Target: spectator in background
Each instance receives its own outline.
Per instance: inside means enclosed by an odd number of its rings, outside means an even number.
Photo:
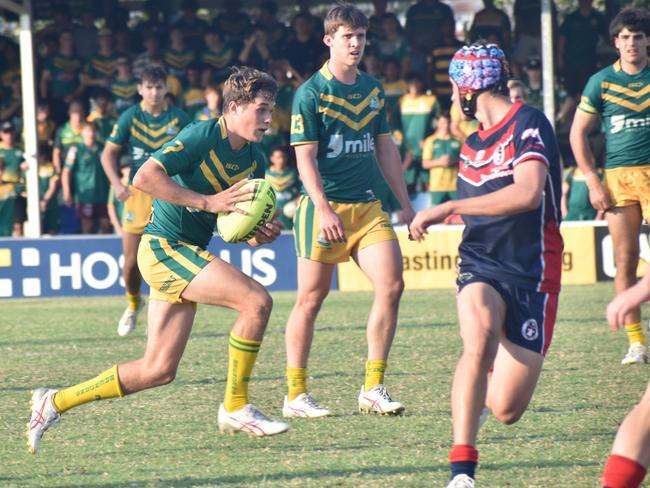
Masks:
[[[252,23],[250,17],[241,9],[242,5],[240,0],[228,0],[225,4],[224,11],[220,13],[214,18],[212,28],[224,36],[224,41],[228,43],[233,43],[241,45],[246,38],[251,32]]]
[[[370,46],[375,46],[378,41],[385,37],[383,22],[386,17],[394,15],[387,12],[387,0],[372,0],[374,10],[373,15],[369,17],[369,27],[367,33],[368,42]]]
[[[110,84],[116,72],[116,60],[117,56],[113,51],[113,41],[112,32],[108,29],[101,29],[98,34],[98,40],[99,48],[96,54],[94,54],[85,66],[81,78],[82,85],[87,88],[102,87],[107,88]]]
[[[210,84],[205,87],[204,94],[206,105],[201,110],[196,113],[195,119],[200,121],[218,118],[222,115],[222,110],[223,94],[221,89],[218,85]]]
[[[597,212],[591,204],[589,197],[589,189],[587,185],[587,180],[583,172],[578,167],[570,167],[565,172],[562,190],[562,198],[561,207],[563,220],[570,221],[594,220],[597,216]],[[602,171],[598,170],[599,177],[602,177]]]
[[[406,79],[408,91],[402,98],[400,103],[401,125],[404,136],[404,141],[406,148],[406,154],[404,158],[403,165],[405,179],[410,194],[421,190],[429,177],[422,172],[422,142],[429,132],[433,119],[438,115],[440,108],[436,96],[425,93],[424,88],[424,78],[419,74],[413,71]]]
[[[402,97],[408,90],[408,86],[406,82],[400,75],[400,62],[395,59],[389,59],[384,62],[384,76],[382,80],[385,96],[386,110],[389,123],[392,130],[401,128],[400,117],[400,101]]]
[[[81,13],[81,21],[72,31],[77,55],[81,58],[84,63],[90,61],[97,51],[98,39],[98,30],[95,24],[95,14],[92,7],[85,7]]]
[[[431,206],[439,205],[447,201],[457,199],[456,189],[460,151],[462,143],[451,134],[450,126],[451,122],[449,114],[443,112],[436,119],[435,132],[424,140],[423,146],[422,163],[423,168],[429,170],[429,189],[431,200]]]
[[[478,129],[480,123],[475,119],[467,120],[460,110],[458,104],[453,103],[450,110],[451,126],[451,133],[458,139],[463,142],[464,142],[466,138]]]
[[[45,60],[39,86],[41,98],[49,101],[52,111],[53,120],[58,124],[64,121],[68,106],[72,99],[81,93],[82,88],[79,82],[79,75],[81,67],[81,61],[75,54],[73,36],[70,31],[63,31],[59,37],[59,49],[57,53]]]
[[[541,49],[541,0],[515,0],[514,9],[515,32],[514,33],[513,72],[516,77],[521,78],[521,67],[525,65],[528,60],[532,58],[541,59],[542,54]],[[553,36],[555,36],[557,17],[557,12],[553,0],[550,0],[552,9]]]
[[[524,103],[526,102],[525,97],[524,87],[523,83],[519,80],[512,79],[508,81],[509,98],[512,103],[520,102]]]
[[[453,21],[445,18],[441,23],[440,39],[439,45],[432,50],[428,64],[429,78],[429,85],[434,91],[443,110],[449,110],[451,104],[452,86],[449,80],[448,67],[455,52],[464,44],[456,39],[455,30],[455,25]]]
[[[39,144],[46,144],[49,148],[48,154],[50,154],[53,146],[56,129],[56,125],[50,117],[50,106],[45,102],[41,101],[37,103],[36,115],[37,125],[37,138]]]
[[[177,22],[173,24],[172,28],[179,28],[183,33],[184,38],[188,47],[196,53],[200,52],[203,48],[203,35],[208,29],[207,23],[197,17],[198,2],[195,0],[183,0],[181,4],[182,16]]]
[[[527,104],[541,111],[544,111],[544,104],[542,78],[542,64],[539,58],[530,58],[525,65],[524,70],[526,76],[523,82],[525,99]]]
[[[320,17],[311,13],[311,0],[298,0],[297,2],[299,10],[297,15],[291,20],[291,26],[293,29],[293,23],[297,17],[301,16],[308,20],[311,25],[311,31],[316,38],[321,40],[324,35],[323,19]]]
[[[271,55],[268,46],[268,39],[265,31],[263,30],[255,29],[249,37],[247,37],[241,50],[238,58],[239,64],[257,68],[255,69],[265,70],[267,63],[271,60]]]
[[[276,210],[280,212],[278,219],[282,224],[284,230],[293,230],[293,217],[299,195],[300,187],[300,180],[296,169],[289,166],[289,152],[287,146],[278,146],[271,150],[269,156],[270,166],[266,169],[265,178],[271,185],[275,191],[277,199]]]
[[[196,56],[194,51],[189,48],[185,42],[183,30],[179,27],[172,27],[169,34],[169,47],[163,51],[163,58],[168,74],[180,80],[183,86],[186,82],[186,70],[189,65],[194,62]]]
[[[607,40],[607,28],[603,15],[592,7],[593,0],[579,0],[579,8],[567,15],[559,30],[558,49],[558,70],[564,75],[564,86],[569,97],[577,101],[589,77],[597,71],[598,62],[597,49],[598,42]]]
[[[61,178],[64,204],[69,207],[74,206],[81,225],[82,234],[100,233],[105,234],[110,233],[111,228],[106,206],[109,190],[109,182],[102,168],[100,159],[101,153],[101,148],[96,139],[96,130],[93,124],[85,123],[81,128],[82,143],[71,148],[67,154]]]
[[[134,44],[132,33],[126,26],[118,26],[113,30],[114,46],[114,52],[118,57],[125,56],[130,59],[133,58],[134,53],[133,48]]]
[[[117,75],[111,83],[109,88],[111,93],[113,105],[118,116],[132,105],[136,103],[139,98],[137,88],[138,81],[133,75],[131,62],[129,57],[125,55],[118,55],[116,61]]]
[[[3,181],[4,164],[2,160],[0,160],[0,237],[11,237],[13,232],[14,224],[14,212],[16,196],[16,185],[13,183],[7,183]]]
[[[214,70],[214,81],[219,82],[225,79],[229,76],[229,67],[233,62],[235,55],[235,50],[232,46],[225,43],[221,35],[215,29],[210,29],[204,33],[205,48],[200,55],[200,60],[203,65],[211,66]]]
[[[69,114],[69,120],[61,127],[57,131],[54,143],[54,147],[52,157],[53,163],[58,173],[62,171],[64,161],[70,148],[82,143],[81,133],[81,129],[85,121],[85,109],[83,103],[79,100],[73,100],[70,104],[68,112]]]
[[[255,28],[264,32],[267,43],[267,48],[272,59],[278,59],[283,56],[283,52],[289,33],[288,28],[281,22],[277,18],[278,7],[276,2],[272,0],[267,0],[260,3],[259,8],[259,14],[255,23]]]
[[[110,135],[114,124],[116,120],[115,114],[110,104],[111,94],[106,88],[98,88],[93,91],[91,102],[93,108],[87,118],[87,122],[93,124],[96,130],[96,140],[102,147]]]
[[[303,80],[300,76],[290,65],[286,60],[281,59],[272,61],[269,72],[274,78],[278,85],[276,100],[272,121],[269,129],[261,141],[262,146],[266,149],[268,154],[272,148],[279,146],[284,146],[288,144],[288,140],[291,122],[291,110],[294,95],[298,86]]]
[[[443,20],[450,20],[455,24],[453,12],[449,6],[437,0],[420,0],[408,9],[406,16],[406,24],[405,26],[406,36],[411,46],[411,70],[416,71],[424,75],[426,72],[426,60],[431,50],[438,47],[440,39],[440,32]]]
[[[25,171],[27,170],[27,164],[24,160],[24,155],[22,150],[17,145],[18,142],[15,127],[10,121],[5,121],[0,126],[0,165],[2,168],[2,183],[13,185],[14,192],[13,201],[13,236],[23,236],[23,225],[27,218],[26,207]]]
[[[398,61],[400,65],[400,75],[403,79],[407,75],[410,62],[409,57],[410,47],[406,38],[403,33],[403,29],[397,17],[393,14],[388,13],[383,15],[382,26],[383,37],[377,39],[373,46],[375,50],[383,62],[389,59],[393,59]]]
[[[10,120],[15,125],[18,132],[22,131],[23,126],[22,111],[22,104],[21,81],[19,74],[11,79],[8,86],[3,87],[3,96],[0,102],[0,120]]]
[[[510,20],[506,12],[496,7],[494,0],[483,0],[484,8],[475,14],[470,30],[469,35],[470,41],[474,42],[480,39],[484,39],[488,42],[498,44],[508,54],[511,48],[511,25]]]
[[[38,170],[39,192],[39,204],[41,216],[41,233],[46,234],[53,235],[57,233],[59,228],[59,208],[57,198],[59,186],[59,174],[56,170],[51,160],[51,153],[50,146],[46,143],[40,141],[38,149]]]
[[[181,103],[180,102],[181,107],[190,118],[190,119],[194,120],[197,114],[204,108],[206,103],[204,94],[204,90],[201,86],[200,81],[201,73],[198,65],[194,63],[188,66],[186,70],[186,86],[180,97]]]
[[[305,79],[312,75],[320,66],[326,53],[324,47],[322,39],[316,36],[313,27],[313,23],[311,17],[304,14],[298,14],[294,19],[292,23],[293,31],[289,37],[285,50],[285,56],[293,68]]]
[[[362,63],[362,68],[365,72],[381,81],[383,78],[383,64],[381,59],[373,48],[369,47],[364,51]]]
[[[153,36],[160,42],[163,38],[162,33],[167,30],[167,26],[161,17],[162,12],[160,8],[160,2],[157,0],[146,0],[144,4],[144,9],[146,20],[137,24],[134,31],[135,35],[135,41],[143,45],[147,38]],[[139,79],[141,69],[138,65],[136,69],[136,75]]]
[[[142,72],[146,66],[153,64],[162,64],[164,63],[160,49],[160,42],[159,35],[153,32],[149,32],[144,34],[143,43],[145,50],[136,57],[133,63],[133,73],[136,79],[140,79]]]
[[[115,233],[120,236],[123,236],[122,223],[124,203],[117,198],[115,193],[115,189],[111,186],[109,190],[107,205],[107,211],[110,221]],[[128,185],[128,182],[130,170],[130,164],[121,164],[120,169],[120,181],[124,186]]]
[[[75,27],[69,6],[66,2],[59,2],[51,4],[50,12],[52,21],[44,28],[37,32],[35,43],[38,46],[45,38],[52,37],[58,40],[61,34],[66,31],[74,32]]]

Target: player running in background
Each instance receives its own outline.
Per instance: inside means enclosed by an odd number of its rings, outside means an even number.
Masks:
[[[133,180],[134,187],[155,197],[153,215],[145,230],[138,252],[138,265],[151,288],[147,342],[143,358],[114,366],[92,379],[61,391],[39,388],[32,395],[32,414],[28,432],[29,450],[36,453],[43,433],[60,419],[61,414],[72,408],[92,401],[118,397],[170,383],[174,378],[192,327],[198,303],[227,307],[239,313],[229,336],[229,357],[225,398],[219,409],[218,422],[220,430],[230,432],[244,431],[254,436],[271,435],[287,431],[288,425],[268,418],[248,402],[248,384],[272,306],[272,298],[261,285],[228,263],[205,250],[215,228],[216,212],[239,211],[234,204],[252,199],[250,192],[240,189],[248,176],[263,177],[265,156],[252,142],[259,142],[270,123],[277,85],[269,75],[249,68],[234,71],[224,85],[224,117],[192,125],[155,153],[141,166]],[[263,226],[248,243],[253,246],[271,242],[280,234],[280,227],[275,221]]]
[[[640,401],[627,416],[619,428],[609,457],[605,466],[602,478],[604,488],[636,488],[640,486],[650,465],[650,381],[644,395]],[[650,271],[647,271],[644,278],[634,286],[617,295],[607,308],[607,319],[612,330],[617,330],[625,324],[627,315],[632,310],[641,306],[641,304],[650,300]]]
[[[410,225],[412,238],[422,240],[429,225],[442,222],[450,214],[461,214],[466,225],[459,249],[461,260],[457,281],[457,307],[463,351],[456,368],[451,395],[454,445],[449,454],[452,475],[449,487],[460,488],[473,487],[478,455],[476,444],[480,416],[486,405],[503,424],[513,424],[523,415],[534,392],[552,336],[557,310],[563,243],[560,231],[561,168],[556,140],[551,126],[542,112],[521,103],[512,104],[507,95],[508,68],[503,51],[494,44],[462,47],[454,56],[449,69],[454,91],[454,101],[468,118],[476,118],[480,123],[479,130],[468,137],[461,151],[458,184],[458,201],[451,200],[418,213]]]
[[[295,148],[298,168],[303,185],[303,192],[294,219],[294,230],[298,259],[298,285],[297,300],[288,320],[286,331],[288,394],[283,409],[284,416],[315,417],[327,415],[330,411],[318,405],[306,388],[307,364],[316,316],[329,290],[335,265],[353,258],[370,281],[374,290],[374,300],[367,324],[368,356],[365,381],[358,396],[359,409],[383,413],[397,413],[403,410],[402,404],[391,399],[383,384],[387,359],[395,331],[399,301],[403,288],[401,252],[388,216],[372,191],[374,165],[378,164],[401,205],[403,222],[409,223],[413,215],[401,170],[400,159],[386,120],[385,99],[381,84],[374,78],[358,70],[365,46],[368,20],[360,10],[348,4],[338,4],[326,16],[324,42],[329,47],[330,58],[317,73],[299,87],[294,99],[291,130],[291,143]]]
[[[571,127],[570,143],[578,166],[586,178],[591,203],[596,210],[605,213],[613,243],[616,268],[615,285],[616,293],[620,293],[637,283],[636,272],[640,254],[639,237],[642,220],[650,219],[650,132],[647,127],[650,116],[650,68],[648,64],[647,49],[650,44],[650,14],[646,9],[623,9],[610,23],[610,33],[619,52],[619,61],[591,76],[585,88]],[[648,359],[644,334],[642,329],[640,307],[631,308],[625,319],[624,327],[630,346],[621,364],[647,363]],[[601,182],[587,137],[601,120],[606,140],[605,177]]]
[[[106,143],[101,159],[104,170],[113,188],[117,199],[124,202],[122,226],[122,241],[124,257],[123,274],[128,304],[118,324],[118,334],[123,337],[133,331],[136,326],[138,314],[144,305],[140,292],[142,277],[137,265],[137,252],[141,237],[151,211],[152,197],[132,185],[134,175],[151,154],[175,137],[190,120],[185,113],[174,107],[167,107],[164,101],[167,74],[159,66],[149,65],[142,72],[137,92],[143,97],[141,102],[122,113]],[[119,166],[120,155],[125,144],[129,144],[129,153],[132,159],[132,166],[128,187],[122,183]]]

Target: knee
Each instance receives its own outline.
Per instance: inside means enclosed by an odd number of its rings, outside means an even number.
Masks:
[[[322,291],[318,290],[316,291],[312,291],[308,293],[300,294],[296,302],[296,307],[299,308],[309,315],[313,315],[317,314],[321,306],[327,295],[329,290]]]
[[[176,375],[177,369],[177,365],[167,364],[158,365],[152,366],[148,368],[149,377],[149,381],[152,386],[160,386],[168,384],[174,381]]]
[[[273,300],[269,293],[260,285],[259,287],[245,297],[245,303],[242,313],[250,316],[254,319],[260,320],[265,323],[267,322],[270,316],[273,305]]]
[[[515,423],[522,417],[525,410],[525,405],[523,408],[520,406],[515,404],[507,405],[492,405],[491,403],[490,407],[493,414],[496,419],[501,423],[505,425],[511,425]]]
[[[404,283],[403,279],[400,275],[399,277],[389,280],[381,285],[381,289],[376,291],[386,297],[389,301],[394,302],[399,301],[404,289]]]
[[[472,330],[472,336],[467,338],[463,335],[464,348],[463,349],[463,359],[477,365],[482,369],[488,370],[492,366],[498,348],[499,338],[498,334],[490,329]]]
[[[639,253],[632,250],[623,250],[616,253],[616,263],[617,273],[627,276],[636,277],[636,271],[639,257]]]

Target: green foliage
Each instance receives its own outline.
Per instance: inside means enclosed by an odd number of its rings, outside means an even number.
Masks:
[[[93,376],[117,362],[140,357],[145,341],[143,326],[130,337],[119,338],[114,331],[124,303],[119,298],[3,301],[3,333],[0,343],[1,390],[0,407],[4,441],[0,444],[0,485],[14,487],[170,487],[209,486],[232,487],[414,487],[443,486],[448,477],[447,452],[451,444],[450,391],[452,373],[461,348],[456,322],[453,290],[406,292],[401,305],[399,327],[390,359],[386,382],[392,394],[408,407],[403,417],[388,418],[356,414],[356,394],[363,380],[365,349],[365,322],[371,302],[370,294],[332,293],[319,316],[310,366],[312,392],[336,414],[320,420],[291,420],[289,433],[266,439],[218,435],[215,416],[225,387],[227,336],[234,313],[202,305],[175,383],[123,399],[89,404],[64,414],[62,422],[46,433],[38,456],[27,454],[24,435],[30,390],[39,386],[62,387]],[[506,428],[490,418],[479,435],[481,487],[596,487],[618,425],[644,392],[649,368],[619,365],[627,344],[623,333],[610,333],[604,322],[604,308],[612,293],[611,283],[592,286],[568,287],[563,291],[555,337],[532,404],[521,422]],[[296,295],[279,292],[251,384],[252,401],[269,415],[280,416],[285,387],[283,327]]]

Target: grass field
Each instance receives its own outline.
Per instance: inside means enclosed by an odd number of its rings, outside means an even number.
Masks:
[[[86,405],[68,413],[44,438],[38,456],[27,454],[24,433],[31,389],[41,386],[60,387],[79,382],[120,361],[139,357],[145,341],[142,326],[128,338],[119,338],[114,331],[124,300],[116,298],[3,301],[0,346],[0,409],[3,434],[0,444],[0,486],[78,487],[171,486],[284,487],[442,487],[448,478],[447,455],[451,440],[450,399],[451,375],[460,350],[452,291],[406,292],[402,302],[399,325],[386,378],[391,393],[408,407],[404,416],[388,418],[357,414],[356,396],[362,380],[365,351],[365,319],[372,297],[366,293],[331,294],[319,318],[310,367],[312,392],[336,414],[320,420],[292,420],[289,433],[266,439],[219,435],[215,417],[225,386],[226,340],[233,313],[211,307],[201,307],[175,383],[122,399]],[[598,487],[600,473],[618,425],[646,387],[650,366],[623,367],[619,364],[627,344],[623,333],[612,334],[604,323],[604,308],[612,292],[612,284],[564,288],[554,340],[538,388],[528,412],[518,424],[506,428],[490,418],[481,431],[478,446],[482,457],[477,477],[480,487]],[[279,417],[285,392],[283,330],[295,294],[276,293],[273,316],[251,382],[252,401],[268,414]]]

